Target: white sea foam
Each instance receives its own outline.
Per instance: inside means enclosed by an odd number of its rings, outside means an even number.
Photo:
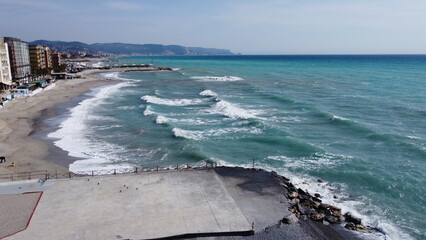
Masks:
[[[344,155],[327,153],[317,153],[312,156],[301,158],[289,158],[285,156],[268,156],[268,159],[284,162],[286,168],[300,168],[312,170],[323,168],[324,166],[331,167],[338,165],[349,159],[353,157]]]
[[[167,118],[161,115],[159,115],[158,117],[157,115],[156,122],[158,124],[164,124],[169,122],[170,120]]]
[[[214,92],[210,90],[205,90],[199,93],[200,96],[213,97],[217,97],[217,94]]]
[[[240,128],[234,127],[236,128],[232,128],[212,129],[203,131],[189,130],[184,130],[179,128],[175,128],[172,130],[175,136],[178,137],[195,140],[200,140],[207,139],[213,137],[219,137],[225,135],[236,133],[241,133],[254,134],[254,135],[263,133],[262,132],[262,130],[258,128],[253,127],[249,128]]]
[[[147,106],[143,113],[145,116],[149,116],[154,114],[156,113],[151,110],[151,106]]]
[[[121,147],[103,142],[94,141],[90,139],[92,135],[91,129],[87,127],[86,122],[90,120],[98,119],[106,119],[102,117],[94,117],[91,112],[93,108],[107,100],[119,91],[119,89],[127,85],[127,83],[122,83],[102,88],[93,98],[86,99],[80,103],[70,111],[70,117],[61,123],[58,130],[48,135],[49,138],[55,139],[54,144],[59,147],[68,152],[68,155],[73,157],[82,158],[82,159],[75,162],[70,165],[70,171],[79,172],[89,170],[110,169],[114,168],[115,169],[130,167],[126,164],[116,164],[118,157],[115,153],[119,152],[120,148]]]
[[[343,121],[350,121],[350,119],[349,119],[335,115],[333,115],[332,120],[336,120],[335,119]]]
[[[221,77],[215,76],[195,76],[190,78],[204,82],[212,81],[221,82],[238,81],[244,80],[243,78],[235,76],[219,76]]]
[[[133,81],[137,81],[134,79],[125,78],[121,77],[121,72],[109,72],[107,73],[103,73],[102,75],[104,78],[120,80]]]
[[[180,71],[182,69],[180,68],[172,68],[173,71]]]
[[[123,110],[133,110],[139,108],[136,106],[121,106],[119,107],[118,108],[118,109]]]
[[[175,137],[179,137],[194,140],[203,140],[202,131],[193,131],[185,130],[178,128],[173,128],[172,130],[174,134]]]
[[[248,111],[238,107],[226,101],[222,100],[221,100],[214,105],[213,105],[211,109],[210,108],[210,113],[224,115],[232,119],[245,119],[253,118],[257,117]]]
[[[201,99],[165,99],[154,96],[146,95],[142,97],[141,98],[141,99],[147,102],[161,105],[176,106],[182,106],[197,105],[203,103],[203,100]]]
[[[422,138],[415,136],[406,136],[407,138],[412,139],[420,140]]]

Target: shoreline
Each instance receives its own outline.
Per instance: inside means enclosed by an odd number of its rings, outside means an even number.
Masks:
[[[15,99],[0,109],[0,151],[0,156],[5,156],[7,163],[0,163],[0,174],[7,174],[23,172],[46,170],[50,172],[60,172],[69,171],[66,164],[76,159],[63,154],[67,153],[53,145],[53,141],[45,140],[39,137],[44,127],[42,121],[46,119],[58,116],[59,105],[72,103],[75,98],[81,97],[92,89],[99,87],[117,83],[122,81],[116,80],[108,80],[98,74],[106,72],[121,72],[129,69],[112,69],[110,70],[88,70],[80,73],[81,78],[62,80],[58,80],[55,87],[47,91],[40,92],[36,95],[29,97],[22,97]],[[61,159],[68,158],[64,164],[60,159],[52,161],[55,155],[56,159],[58,155]],[[12,162],[16,164],[13,168],[9,166]]]

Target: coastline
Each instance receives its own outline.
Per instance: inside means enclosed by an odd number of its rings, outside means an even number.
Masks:
[[[57,115],[58,108],[58,104],[67,103],[72,102],[74,98],[78,97],[94,88],[119,82],[114,80],[108,80],[98,75],[99,73],[108,72],[117,72],[126,71],[126,69],[113,69],[109,70],[88,70],[80,73],[81,78],[64,80],[58,80],[55,87],[47,91],[44,91],[31,97],[22,97],[10,102],[0,109],[0,155],[6,157],[7,162],[0,165],[0,174],[5,174],[34,171],[46,170],[50,172],[60,171],[61,172],[68,172],[66,165],[72,160],[68,156],[64,156],[64,162],[58,159],[52,162],[53,154],[61,156],[64,152],[59,149],[52,151],[53,147],[51,142],[31,136],[43,127],[41,122],[45,119]],[[12,162],[16,163],[14,167],[9,166]]]

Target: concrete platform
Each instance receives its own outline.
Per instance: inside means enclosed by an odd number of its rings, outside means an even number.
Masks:
[[[8,240],[57,239],[149,239],[196,233],[208,233],[215,234],[229,232],[251,231],[252,227],[251,222],[247,220],[219,177],[214,170],[191,170],[189,171],[166,172],[160,173],[154,172],[138,174],[96,177],[66,180],[49,180],[45,183],[34,184],[34,187],[47,186],[36,210],[29,226],[26,230],[7,238]],[[15,183],[12,187],[0,185],[0,193],[4,191],[11,192],[21,189],[31,190],[27,182],[24,188]]]
[[[19,194],[0,194],[0,239],[23,230],[27,227],[30,221],[32,215],[42,194],[41,192],[33,192],[35,193]]]

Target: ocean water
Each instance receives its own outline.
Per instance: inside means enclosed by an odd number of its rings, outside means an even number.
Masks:
[[[322,195],[325,202],[333,204],[362,218],[364,223],[380,228],[388,239],[426,239],[426,76],[426,55],[335,56],[244,56],[136,57],[118,58],[120,64],[136,64],[153,63],[157,65],[172,67],[175,71],[107,73],[104,77],[122,79],[120,83],[96,89],[89,93],[90,97],[71,109],[57,131],[49,134],[57,146],[82,159],[70,165],[70,170],[77,171],[133,167],[174,166],[178,164],[201,164],[209,160],[224,165],[251,167],[254,161],[256,166],[276,171],[290,178],[297,186]],[[326,180],[320,184],[317,179]]]

